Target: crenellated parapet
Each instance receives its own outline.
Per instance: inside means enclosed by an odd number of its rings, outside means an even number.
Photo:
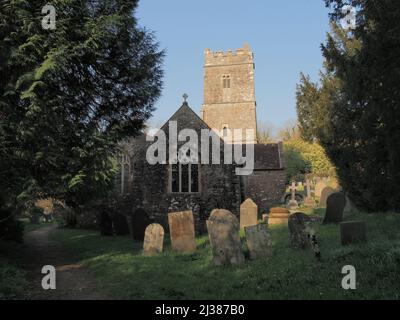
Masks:
[[[243,48],[240,48],[236,50],[229,50],[225,52],[220,50],[216,51],[213,51],[209,49],[205,49],[204,53],[205,57],[205,67],[210,66],[222,65],[231,64],[252,64],[254,60],[253,53],[250,48],[248,44],[244,44]]]

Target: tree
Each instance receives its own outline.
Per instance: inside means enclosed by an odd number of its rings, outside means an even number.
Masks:
[[[279,129],[278,134],[278,139],[282,140],[283,141],[287,141],[293,139],[299,138],[300,137],[300,133],[298,123],[296,120],[289,120]]]
[[[150,116],[161,91],[163,74],[161,67],[164,52],[159,50],[152,33],[138,26],[134,15],[138,0],[102,0],[98,1],[60,0],[52,1],[57,13],[56,30],[44,30],[41,25],[41,10],[47,1],[5,0],[1,3],[0,42],[0,71],[2,75],[0,82],[0,133],[1,175],[0,194],[6,194],[4,206],[16,208],[16,201],[40,195],[65,200],[76,208],[93,198],[106,194],[112,184],[115,165],[113,158],[118,141],[128,136],[135,136],[142,130],[145,122]]]
[[[298,124],[301,137],[308,142],[312,142],[316,140],[320,140],[320,137],[325,135],[326,129],[330,122],[330,105],[335,94],[339,92],[341,83],[339,78],[327,68],[329,67],[326,61],[320,74],[319,82],[313,83],[308,75],[300,74],[300,82],[297,86],[296,95],[296,106],[298,118]],[[333,39],[348,55],[352,56],[361,45],[357,38],[350,37],[347,32],[335,23],[331,23],[331,30],[327,37]]]
[[[326,95],[323,108],[328,116],[317,126],[318,130],[308,132],[308,136],[316,135],[336,167],[341,184],[358,206],[369,211],[383,211],[399,208],[400,190],[397,186],[400,176],[399,168],[400,164],[400,106],[400,3],[395,0],[355,0],[351,1],[335,0],[325,0],[326,4],[332,9],[331,19],[334,24],[344,17],[343,10],[344,6],[350,4],[357,9],[357,25],[355,29],[340,33],[346,37],[336,37],[330,34],[326,43],[322,48],[327,72],[337,80],[337,87]],[[310,123],[320,123],[314,119]],[[307,132],[308,126],[303,126]],[[316,104],[311,102],[311,106]]]
[[[265,122],[259,122],[257,126],[257,137],[258,143],[265,144],[266,144],[270,143],[274,141],[274,133],[275,129],[273,125],[271,123]]]

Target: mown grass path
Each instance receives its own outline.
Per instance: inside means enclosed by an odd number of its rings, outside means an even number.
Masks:
[[[79,264],[72,254],[60,243],[50,238],[50,234],[57,231],[56,225],[51,225],[29,232],[26,236],[25,243],[19,256],[21,260],[21,264],[27,272],[28,284],[25,294],[24,299],[35,299],[70,300],[74,299],[83,300],[96,300],[111,299],[108,295],[104,293],[98,284],[87,270]],[[41,283],[44,276],[41,272],[43,265],[53,265],[56,269],[56,290],[43,290]]]

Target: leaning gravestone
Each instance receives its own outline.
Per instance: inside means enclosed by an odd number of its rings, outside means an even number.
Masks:
[[[320,250],[315,231],[311,226],[312,218],[301,212],[292,214],[289,218],[288,224],[288,228],[289,226],[291,245],[296,248],[306,249],[311,247],[314,253],[316,258],[321,258]]]
[[[311,223],[311,218],[303,213],[300,212],[290,215],[288,222],[288,225],[290,233],[290,237],[291,245],[296,248],[306,249],[311,246],[309,234],[307,230],[308,225]]]
[[[257,225],[258,221],[258,208],[256,204],[250,199],[245,200],[240,206],[240,229],[244,229],[244,227]]]
[[[343,221],[343,214],[346,202],[345,195],[341,192],[336,192],[338,193],[334,193],[329,196],[327,202],[327,206],[325,216],[323,223],[323,224],[334,223],[339,223]]]
[[[268,257],[272,255],[272,244],[270,235],[266,227],[262,223],[258,225],[250,226],[244,228],[245,230],[246,241],[248,249],[250,254],[250,258],[253,259]]]
[[[149,217],[145,210],[141,209],[137,209],[134,213],[131,219],[131,225],[132,223],[131,229],[133,233],[133,238],[138,241],[143,241],[146,227],[153,222]]]
[[[367,239],[366,234],[366,222],[364,221],[352,221],[350,222],[344,222],[340,223],[341,242],[343,246],[358,243],[366,242]]]
[[[212,210],[209,220],[207,220],[207,227],[213,255],[214,264],[218,266],[231,264],[236,265],[240,264],[244,262],[244,257],[242,252],[239,231],[239,223],[237,218],[229,211],[221,209]]]
[[[322,190],[319,205],[320,208],[326,208],[327,202],[328,197],[332,194],[336,192],[335,191],[333,188],[329,187],[326,187]]]
[[[194,221],[194,217],[192,211],[186,211],[174,213],[169,213],[168,216],[169,225],[171,241],[171,245],[173,250],[179,252],[187,253],[191,253],[195,252],[196,248],[195,234]]]
[[[163,227],[159,224],[151,224],[146,228],[145,233],[143,247],[143,255],[147,256],[151,256],[162,252],[163,251],[164,231]]]

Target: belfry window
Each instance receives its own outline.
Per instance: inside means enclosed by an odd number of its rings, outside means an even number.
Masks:
[[[229,89],[231,87],[230,76],[228,75],[223,75],[222,79],[223,83],[223,88],[225,89]]]
[[[223,137],[227,137],[228,135],[228,127],[226,126],[224,126],[223,131]]]

